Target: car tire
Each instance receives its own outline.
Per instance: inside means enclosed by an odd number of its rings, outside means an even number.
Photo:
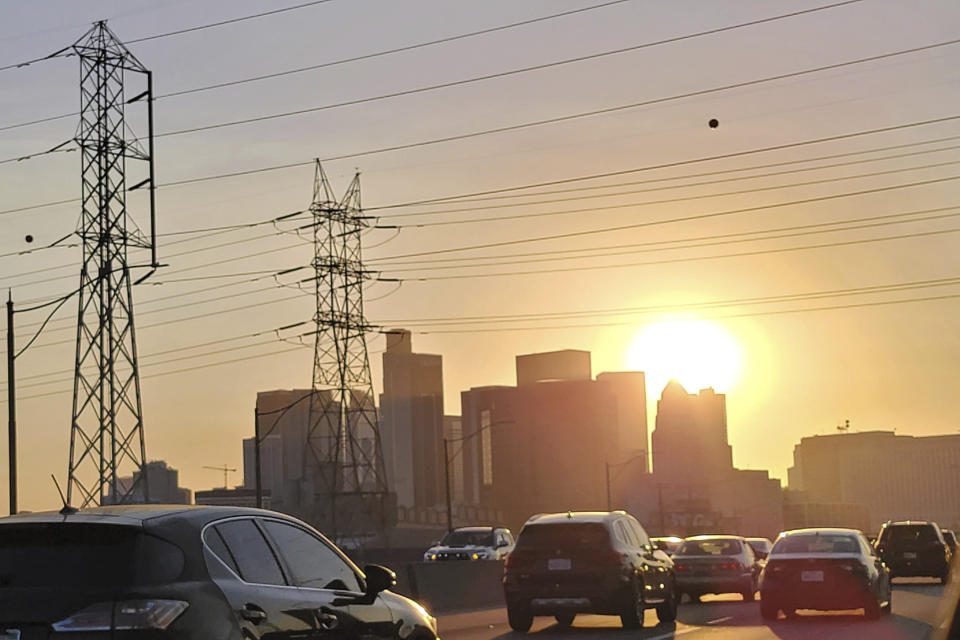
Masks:
[[[689,592],[687,595],[692,603],[699,603],[701,600],[701,594],[697,593]]]
[[[533,616],[528,609],[518,606],[508,604],[507,608],[508,622],[511,629],[522,634],[528,632],[532,625],[533,620]]]
[[[639,629],[643,627],[645,610],[645,604],[643,600],[643,591],[641,583],[635,583],[632,593],[632,605],[622,613],[620,615],[621,622],[624,629]]]
[[[672,622],[677,619],[679,599],[683,596],[673,588],[669,592],[664,602],[656,607],[658,619],[661,623]]]
[[[867,602],[865,603],[864,608],[865,618],[869,620],[876,620],[880,618],[882,611],[880,603],[872,598]]]
[[[761,593],[760,609],[761,617],[767,621],[773,621],[777,620],[779,607],[775,602],[764,599]]]
[[[557,622],[560,626],[567,627],[571,626],[577,614],[569,613],[559,614],[554,616]]]
[[[750,585],[745,590],[741,592],[742,597],[745,602],[754,602],[756,593],[757,587],[756,583],[751,580]]]
[[[949,573],[944,573],[940,578],[940,584],[942,585],[946,585],[948,581],[949,577]]]

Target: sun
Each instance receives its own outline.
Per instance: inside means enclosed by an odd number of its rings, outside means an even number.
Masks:
[[[741,349],[736,340],[719,325],[698,318],[676,318],[663,320],[644,327],[639,331],[627,354],[627,364],[631,369],[645,371],[648,390],[658,395],[670,379],[676,379],[691,393],[703,388],[712,387],[719,392],[727,392],[736,385],[741,369]]]

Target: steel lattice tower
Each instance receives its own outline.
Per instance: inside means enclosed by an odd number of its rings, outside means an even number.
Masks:
[[[316,297],[316,335],[310,412],[305,463],[312,465],[313,517],[335,537],[356,539],[372,531],[381,531],[385,528],[388,492],[366,340],[366,335],[374,328],[365,321],[363,306],[363,284],[371,276],[363,267],[361,252],[361,232],[369,227],[369,218],[362,215],[358,173],[341,199],[336,198],[319,161],[317,161],[312,206],[315,254],[314,258]]]
[[[81,116],[76,141],[81,153],[81,216],[77,233],[83,245],[83,262],[80,276],[79,305],[67,499],[70,504],[76,498],[79,506],[149,500],[140,384],[134,324],[131,269],[141,266],[156,268],[153,163],[152,98],[152,75],[102,22],[98,23],[72,46],[81,64]],[[149,186],[150,238],[144,237],[127,210],[128,191]],[[125,120],[126,105],[146,98],[148,127],[147,150],[130,131]],[[128,100],[124,93],[125,72],[143,74],[147,90]],[[131,186],[127,185],[127,160],[143,161],[149,176]],[[129,249],[149,249],[151,256],[149,265],[128,265]],[[138,471],[132,486],[119,486],[118,477],[121,472]]]

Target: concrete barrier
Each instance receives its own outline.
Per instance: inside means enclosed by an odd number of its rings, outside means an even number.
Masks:
[[[488,561],[456,562],[411,563],[392,567],[398,576],[398,583],[393,591],[410,597],[425,605],[433,614],[504,606],[502,581],[503,561]]]

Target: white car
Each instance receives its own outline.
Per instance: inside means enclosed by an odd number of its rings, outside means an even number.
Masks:
[[[515,541],[509,529],[500,527],[484,526],[474,526],[457,528],[448,532],[442,540],[432,546],[424,554],[424,562],[447,561],[503,560],[506,556],[515,547]]]

